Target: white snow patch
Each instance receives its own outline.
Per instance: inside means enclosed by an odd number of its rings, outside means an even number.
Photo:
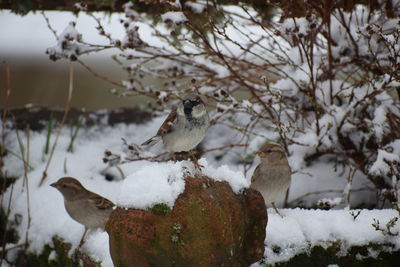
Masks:
[[[200,2],[202,1],[195,2],[189,1],[184,3],[185,7],[191,8],[189,9],[194,13],[199,14],[203,13],[204,9],[205,9],[207,4],[206,2]]]
[[[362,246],[371,243],[384,245],[388,243],[394,245],[393,251],[400,249],[400,237],[383,235],[380,231],[376,231],[371,225],[374,219],[378,219],[383,224],[398,215],[396,211],[391,209],[381,210],[362,210],[359,216],[355,220],[348,210],[332,210],[328,211],[320,210],[306,210],[298,208],[296,209],[282,209],[283,219],[270,208],[269,212],[266,236],[266,245],[265,256],[267,264],[274,264],[274,263],[288,260],[298,254],[309,252],[313,247],[318,246],[327,247],[338,241],[342,241],[342,252],[346,253],[347,249],[353,246]],[[396,224],[394,231],[400,231],[400,224]]]
[[[249,188],[250,184],[248,180],[247,181],[243,173],[239,171],[233,171],[229,166],[225,165],[220,166],[216,168],[213,167],[209,165],[205,158],[201,158],[199,161],[200,164],[204,166],[204,168],[201,172],[205,175],[208,176],[217,181],[225,181],[229,183],[232,189],[235,193],[238,193],[245,188]]]
[[[398,154],[390,153],[384,150],[380,149],[379,148],[376,161],[374,162],[369,171],[371,175],[372,174],[377,175],[381,174],[383,175],[390,172],[390,167],[388,163],[393,162],[400,162],[400,158]]]
[[[121,191],[118,198],[117,205],[128,208],[133,208],[146,209],[158,203],[164,203],[172,207],[176,199],[184,190],[185,184],[181,162],[174,163],[172,162],[166,162],[162,163],[150,163],[127,177],[124,181],[121,187]]]
[[[188,20],[184,13],[179,11],[169,11],[171,12],[167,12],[161,15],[162,20],[165,22],[171,22],[176,25],[178,25],[188,21]]]

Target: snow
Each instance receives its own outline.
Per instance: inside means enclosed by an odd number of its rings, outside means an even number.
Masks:
[[[386,116],[387,112],[385,108],[385,106],[379,106],[374,112],[374,116],[375,116],[373,120],[374,128],[375,133],[378,139],[381,140],[383,136],[384,132],[382,125],[383,125],[386,119]]]
[[[208,175],[217,181],[227,181],[235,193],[240,193],[243,188],[248,188],[251,174],[246,176],[231,164],[216,164],[205,158],[200,158],[199,163],[204,166],[200,174],[190,162],[160,162],[138,161],[120,166],[126,178],[122,180],[114,166],[106,170],[101,161],[104,151],[111,148],[116,153],[121,153],[124,149],[119,138],[124,138],[130,143],[139,143],[153,134],[164,118],[159,117],[143,125],[118,125],[113,127],[99,126],[80,130],[73,153],[66,153],[70,140],[70,130],[66,127],[62,132],[49,169],[47,178],[42,186],[38,186],[48,156],[43,154],[46,132],[32,133],[30,139],[30,160],[29,164],[32,168],[28,173],[28,180],[30,199],[29,204],[31,219],[29,233],[30,246],[29,251],[40,252],[46,244],[52,244],[52,237],[56,235],[71,243],[76,248],[83,232],[83,226],[71,219],[66,212],[61,194],[48,185],[64,176],[72,176],[78,178],[86,188],[108,198],[121,207],[146,209],[157,203],[165,203],[171,207],[185,186],[184,177]],[[267,262],[272,263],[288,259],[297,254],[306,252],[316,245],[328,246],[334,240],[344,240],[346,246],[367,244],[371,242],[381,243],[389,242],[395,245],[396,250],[399,246],[399,240],[390,238],[375,230],[371,225],[373,219],[377,219],[383,224],[396,214],[394,210],[362,210],[360,216],[355,221],[347,210],[324,211],[320,210],[283,209],[284,219],[281,218],[270,209],[267,229],[266,250]],[[12,197],[10,219],[22,213],[21,223],[15,226],[23,243],[28,224],[27,187],[23,185],[23,169],[21,161],[16,159],[15,155],[9,153],[5,159],[6,172],[20,177],[14,185]],[[322,162],[320,167],[313,167],[320,173],[313,173],[317,177],[324,178],[323,183],[317,178],[298,173],[293,176],[291,198],[319,188],[317,184],[324,184],[331,189],[334,184],[341,190],[347,185],[344,180],[330,178]],[[108,234],[100,230],[93,230],[89,234],[82,249],[95,259],[101,261],[103,266],[112,266],[108,245]],[[20,156],[16,136],[9,135],[7,139],[8,148]],[[4,195],[3,207],[7,207],[11,189],[10,187]],[[110,182],[104,179],[105,172],[116,176],[114,181]],[[20,131],[21,139],[26,147],[25,134]],[[277,255],[273,249],[278,246],[282,251]],[[156,151],[150,151],[145,153],[151,154]],[[337,175],[333,170],[331,176]],[[397,150],[400,146],[393,145]],[[226,138],[226,133],[221,138]],[[354,181],[358,179],[356,174]],[[55,140],[53,135],[51,141]]]
[[[197,14],[202,14],[205,9],[207,5],[207,2],[205,1],[198,1],[196,2],[188,1],[186,2],[185,2],[184,6],[190,8],[191,11]]]
[[[109,247],[109,237],[107,233],[99,229],[91,232],[83,246],[83,249],[87,251],[90,256],[95,260],[102,263],[100,264],[103,266],[113,266],[113,264],[111,258]]]
[[[206,159],[204,158],[203,158],[199,160],[199,163],[204,166],[203,174],[210,177],[213,177],[214,180],[219,181],[225,181],[229,183],[232,189],[235,193],[240,193],[241,189],[248,188],[250,185],[249,181],[245,178],[244,174],[240,172],[231,170],[229,166],[225,165],[222,165],[216,168],[210,166]]]
[[[310,32],[309,23],[305,18],[298,18],[294,19],[290,18],[291,19],[285,19],[280,26],[284,33],[285,32],[295,32],[301,34],[306,35]]]
[[[249,180],[259,159],[253,160],[254,154],[264,141],[275,141],[280,138],[275,125],[266,125],[253,129],[256,134],[249,136],[249,147],[206,153],[200,162],[204,167],[201,173],[195,172],[189,162],[160,162],[138,161],[120,166],[126,179],[122,177],[115,166],[109,168],[100,162],[107,148],[122,156],[126,151],[120,139],[125,138],[129,143],[140,144],[155,133],[164,118],[159,117],[143,125],[119,125],[115,127],[100,126],[81,130],[75,144],[73,153],[66,152],[71,139],[69,129],[64,129],[48,171],[48,176],[43,187],[38,185],[48,158],[43,152],[46,139],[46,132],[32,133],[30,138],[28,182],[29,188],[29,207],[27,197],[27,187],[23,182],[24,169],[21,163],[19,146],[14,135],[7,136],[7,148],[14,152],[8,154],[4,161],[7,174],[19,177],[15,185],[12,197],[10,219],[22,213],[22,222],[16,226],[22,242],[28,227],[28,207],[31,212],[29,235],[31,252],[40,252],[55,234],[76,247],[84,228],[66,214],[61,194],[47,185],[63,176],[73,176],[78,178],[85,187],[108,198],[123,207],[147,209],[153,205],[162,202],[172,207],[176,199],[184,189],[186,175],[207,175],[218,181],[227,181],[236,194],[249,186]],[[249,14],[254,17],[258,13],[251,9],[247,15],[239,6],[223,6],[227,14],[237,14],[235,27],[228,25],[225,30],[231,40],[218,40],[210,43],[215,49],[228,56],[242,54],[241,59],[250,60],[252,56],[242,52],[239,46],[246,47],[249,43],[254,43],[255,64],[280,63],[276,56],[288,58],[290,64],[283,65],[279,71],[288,74],[271,85],[278,96],[302,97],[302,91],[309,87],[311,82],[316,82],[316,100],[322,111],[320,118],[305,117],[291,124],[286,117],[282,117],[284,132],[289,139],[289,162],[293,172],[289,196],[289,204],[310,207],[319,202],[340,208],[340,204],[358,205],[376,203],[375,191],[368,189],[374,187],[362,172],[356,171],[351,184],[347,179],[352,171],[351,163],[342,163],[338,155],[351,153],[337,144],[337,128],[357,146],[369,139],[372,133],[381,142],[388,129],[388,113],[397,114],[398,110],[392,98],[385,92],[377,94],[373,99],[366,97],[374,92],[375,88],[395,88],[399,83],[386,76],[372,85],[355,86],[341,80],[333,81],[331,94],[325,89],[331,86],[325,81],[311,80],[311,72],[315,80],[323,70],[324,53],[316,50],[313,60],[315,66],[311,69],[300,54],[298,47],[291,47],[279,37],[275,38],[284,49],[268,53],[262,47],[271,47],[267,38],[259,38],[260,28],[248,24]],[[271,210],[267,233],[266,248],[267,264],[287,260],[300,253],[309,252],[312,247],[319,245],[326,247],[337,240],[344,241],[343,254],[350,245],[367,244],[371,242],[395,244],[394,249],[399,249],[398,239],[386,236],[371,226],[374,218],[380,220],[382,225],[397,214],[392,210],[362,210],[361,215],[355,219],[345,210],[322,211],[316,210],[286,209],[283,220]],[[0,44],[0,51],[8,55],[12,48],[19,47],[25,53],[32,48],[26,46],[26,32],[35,32],[32,43],[38,53],[43,53],[46,47],[54,46],[48,51],[55,55],[68,57],[72,54],[63,54],[65,42],[70,45],[68,52],[86,48],[77,42],[82,38],[87,42],[107,45],[109,40],[90,38],[96,26],[87,15],[81,14],[77,17],[64,13],[46,12],[61,38],[55,44],[47,40],[52,36],[47,29],[43,18],[35,18],[30,14],[20,20],[9,14],[0,18],[3,24],[11,27],[1,27],[0,32],[4,39]],[[112,40],[122,40],[122,44],[132,44],[135,49],[142,45],[142,40],[168,54],[177,52],[157,35],[170,36],[170,28],[164,25],[151,26],[133,9],[131,4],[126,4],[125,20],[129,25],[125,30],[118,21],[122,14],[111,15],[109,28],[105,30],[112,33]],[[230,96],[224,104],[218,103],[217,107],[225,111],[224,122],[210,129],[203,143],[205,149],[244,142],[244,135],[231,129],[250,124],[253,119],[249,114],[263,112],[262,106],[253,104],[249,101],[238,101]],[[359,5],[354,16],[344,12],[344,20],[349,22],[349,29],[359,46],[360,56],[376,53],[380,55],[377,59],[382,66],[387,66],[388,52],[375,35],[368,44],[361,34],[369,34],[366,30],[366,16],[371,13]],[[370,158],[367,165],[369,173],[391,179],[395,189],[399,192],[399,183],[391,172],[391,168],[400,162],[400,140],[395,140],[371,154],[369,150],[359,150]],[[108,235],[101,231],[92,231],[83,249],[105,266],[112,266],[108,250]],[[351,59],[352,50],[342,56],[349,43],[348,36],[337,16],[332,13],[332,39],[339,45],[333,47],[333,57],[344,64]],[[182,51],[193,53],[193,61],[202,66],[211,67],[221,81],[230,76],[231,71],[224,65],[197,54],[199,50],[192,45],[182,44]],[[285,20],[281,26],[282,36],[294,34],[298,36],[308,34],[313,22],[301,18]],[[385,34],[389,34],[396,26],[397,20],[389,19],[385,22],[376,14],[372,14],[369,26],[378,32],[380,24]],[[371,133],[362,133],[354,126],[365,100],[374,100],[367,106],[372,110],[363,123],[370,128]],[[171,11],[160,16],[164,22],[170,21],[176,26],[188,20],[182,11]],[[203,12],[207,1],[195,2],[185,2],[185,6],[199,13]],[[322,157],[309,163],[304,160],[319,151],[332,151],[333,156]],[[169,66],[181,69],[169,60],[156,65],[153,70],[160,70]],[[248,114],[236,113],[229,118],[229,114],[235,104]],[[145,155],[155,155],[157,151],[163,151],[161,142]],[[351,191],[350,203],[342,203],[342,193]],[[202,92],[212,93],[218,85],[198,88]],[[337,94],[344,95],[341,104],[331,103]],[[28,147],[26,135],[21,132],[23,146]],[[105,172],[116,178],[111,182],[105,180]],[[24,22],[19,32],[10,26]],[[261,98],[277,103],[273,97],[266,94]],[[383,36],[385,42],[394,42],[393,36]],[[198,75],[199,69],[181,68]],[[135,85],[131,82],[123,81],[128,90]],[[180,1],[174,1],[173,5],[180,10]],[[7,201],[11,194],[10,188],[4,196]],[[128,52],[134,56],[140,52],[133,50]],[[273,109],[280,110],[280,106],[272,104]],[[18,46],[11,43],[14,38],[18,41]],[[242,163],[250,158],[248,166]],[[276,247],[281,248],[279,253],[274,252]],[[293,112],[288,108],[283,114]],[[168,95],[164,92],[159,99]],[[317,122],[320,128],[317,135]]]
[[[166,163],[151,163],[147,165],[125,178],[122,184],[117,203],[118,206],[129,208],[147,209],[158,203],[164,203],[172,208],[175,201],[179,195],[184,191],[185,183],[183,174],[182,163],[164,162]]]
[[[374,219],[378,219],[383,224],[399,214],[394,210],[362,210],[355,220],[348,210],[332,210],[328,211],[318,210],[306,210],[297,208],[295,209],[282,209],[279,211],[283,213],[283,219],[270,208],[266,236],[266,248],[265,255],[267,264],[271,264],[288,260],[295,255],[308,252],[315,246],[329,247],[339,241],[342,244],[340,253],[345,254],[348,249],[352,246],[361,246],[371,244],[369,243],[382,245],[393,244],[393,251],[400,249],[400,238],[393,236],[385,236],[380,232],[375,230],[371,225]],[[397,225],[395,231],[400,231],[400,225]],[[279,251],[278,253],[273,251]]]
[[[169,11],[171,12],[167,12],[161,15],[162,20],[165,22],[171,22],[175,25],[178,25],[187,21],[188,20],[184,13],[179,11]]]
[[[388,163],[395,163],[395,162],[399,163],[400,159],[399,155],[394,153],[390,153],[384,150],[380,149],[379,148],[376,161],[373,164],[369,170],[371,174],[379,175],[379,174],[383,175],[390,172],[390,167]]]
[[[189,175],[196,177],[200,175],[191,162],[157,162],[139,161],[126,164],[120,166],[122,171],[127,177],[122,180],[114,166],[109,169],[101,162],[105,149],[109,149],[121,153],[124,149],[121,143],[121,137],[134,143],[141,143],[147,137],[152,135],[163,120],[162,116],[145,125],[119,125],[112,127],[97,126],[81,130],[75,144],[73,153],[66,152],[71,139],[69,127],[64,128],[61,135],[48,171],[48,175],[43,185],[38,187],[48,156],[43,153],[46,141],[46,131],[31,133],[29,149],[31,151],[29,165],[32,169],[28,171],[29,205],[31,219],[29,231],[30,251],[35,252],[40,252],[46,244],[52,244],[52,237],[56,235],[70,243],[76,248],[83,233],[84,227],[69,217],[65,210],[62,195],[49,184],[65,176],[72,176],[80,180],[84,187],[105,197],[122,207],[146,209],[157,203],[164,203],[172,207],[179,194],[183,192],[185,184],[184,177]],[[15,135],[9,135],[7,141],[7,147],[16,153],[11,153],[4,159],[7,173],[12,176],[20,177],[16,182],[12,191],[10,187],[4,196],[3,208],[7,207],[11,193],[11,213],[9,218],[14,218],[18,214],[22,214],[21,223],[16,226],[22,243],[28,226],[27,188],[24,184],[24,170],[22,161],[17,159],[15,155],[20,155],[18,142]],[[200,163],[204,165],[203,174],[208,175],[218,181],[228,181],[235,192],[239,192],[248,185],[243,173],[231,170],[228,166],[212,167],[205,158],[201,158]],[[112,266],[108,250],[108,236],[105,232],[98,230],[89,234],[83,249],[96,259],[102,262],[102,266]],[[115,179],[112,183],[104,179],[104,173],[115,175]],[[27,147],[26,138],[24,132],[20,132],[23,145]],[[54,134],[50,140],[54,143]],[[151,155],[153,152],[145,152]]]

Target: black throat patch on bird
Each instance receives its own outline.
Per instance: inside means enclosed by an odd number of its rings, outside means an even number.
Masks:
[[[189,119],[189,121],[193,119],[192,114],[193,107],[184,107],[184,112],[187,119],[188,121]]]

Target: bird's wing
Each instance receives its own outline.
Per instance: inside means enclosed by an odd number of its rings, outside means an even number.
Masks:
[[[253,183],[258,175],[258,174],[260,171],[260,165],[262,164],[259,164],[255,169],[251,178],[251,183]]]
[[[93,204],[99,209],[110,209],[114,207],[115,206],[114,203],[109,200],[94,193],[88,198],[88,201]]]
[[[177,119],[177,109],[178,108],[174,107],[166,119],[160,127],[157,133],[157,136],[162,136],[172,131],[172,127],[176,121]]]
[[[161,140],[162,136],[172,131],[172,127],[175,122],[177,118],[177,109],[176,107],[172,109],[172,110],[166,119],[160,127],[156,135],[151,138],[140,145],[144,146],[148,146],[148,147],[152,146]]]

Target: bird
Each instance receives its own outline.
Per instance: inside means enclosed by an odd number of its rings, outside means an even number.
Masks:
[[[275,201],[276,201],[287,192],[291,182],[291,169],[285,154],[285,150],[281,146],[274,144],[264,144],[257,154],[261,159],[261,163],[256,168],[252,176],[250,188],[258,190],[262,195],[266,204],[267,205],[271,204],[278,214],[282,217],[275,205]]]
[[[205,105],[200,96],[193,94],[189,94],[184,96],[180,102],[174,107],[155,135],[140,145],[150,147],[162,140],[165,148],[169,153],[189,152],[193,149],[203,140],[210,125],[209,117]],[[196,167],[200,166],[193,155],[193,161]]]
[[[65,208],[70,217],[84,226],[85,230],[78,246],[81,247],[84,242],[85,236],[88,230],[98,228],[104,229],[109,217],[115,206],[113,202],[95,193],[88,190],[76,179],[72,177],[63,177],[56,182],[49,185],[59,190],[63,194]]]

